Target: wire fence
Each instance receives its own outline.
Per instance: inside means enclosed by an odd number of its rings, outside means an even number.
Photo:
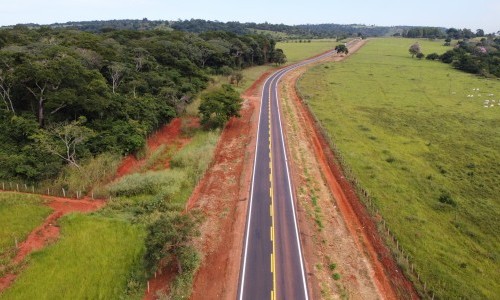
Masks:
[[[371,220],[375,223],[377,229],[381,237],[392,253],[394,258],[405,274],[414,284],[422,298],[431,299],[435,299],[435,292],[433,286],[424,281],[420,274],[419,269],[410,253],[403,248],[398,239],[380,213],[376,204],[373,200],[368,190],[364,188],[357,178],[334,141],[332,137],[313,113],[307,102],[297,86],[296,91],[309,114],[313,119],[318,130],[321,135],[327,142],[334,155],[333,157],[329,157],[330,163],[336,163],[340,168],[344,177],[353,187],[358,197],[371,216]]]
[[[39,186],[35,184],[30,184],[21,182],[9,181],[2,181],[0,184],[0,189],[3,191],[8,191],[25,193],[65,198],[72,199],[81,199],[85,198],[96,199],[101,199],[106,198],[111,199],[111,196],[105,197],[96,194],[92,191],[88,192],[83,189],[79,190],[72,190],[61,188]]]

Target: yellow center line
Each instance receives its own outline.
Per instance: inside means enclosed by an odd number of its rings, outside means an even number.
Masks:
[[[273,190],[273,186],[272,155],[272,150],[271,127],[271,114],[270,116],[271,108],[271,104],[270,102],[271,98],[271,93],[269,96],[269,148],[270,150],[269,155],[270,161],[269,165],[270,171],[270,197],[271,201],[270,206],[271,224],[270,233],[270,238],[272,243],[271,264],[271,270],[273,277],[273,287],[271,293],[271,300],[276,300],[276,270],[275,265],[276,255],[275,246],[275,242],[274,235],[275,237],[274,226],[274,203]]]

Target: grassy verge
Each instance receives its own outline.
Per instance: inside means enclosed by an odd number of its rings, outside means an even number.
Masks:
[[[141,263],[141,259],[144,251],[144,229],[121,220],[77,214],[72,214],[60,219],[61,231],[61,240],[57,243],[31,255],[29,267],[20,275],[12,286],[2,294],[2,299],[118,299],[124,296],[122,291],[127,290],[127,285],[135,284],[129,280],[131,274],[135,274]]]
[[[220,133],[203,131],[199,128],[191,132],[192,138],[188,144],[172,155],[169,169],[132,174],[122,178],[108,187],[109,193],[113,195],[113,199],[101,214],[107,216],[118,216],[129,219],[134,223],[144,224],[150,234],[158,235],[158,239],[175,239],[184,238],[188,240],[171,248],[174,254],[166,255],[168,262],[173,263],[177,259],[183,270],[173,281],[170,291],[171,299],[184,299],[190,295],[192,288],[192,281],[200,262],[199,255],[190,244],[188,235],[195,234],[196,230],[191,233],[180,233],[184,230],[188,230],[194,223],[188,222],[177,229],[169,223],[176,219],[183,210],[187,201],[196,185],[210,165]],[[159,230],[158,228],[162,223],[169,230]],[[151,261],[146,260],[143,265],[151,265]],[[143,272],[152,272],[147,270],[142,267]],[[157,238],[150,238],[151,241]],[[178,234],[173,234],[178,230]],[[174,249],[179,247],[183,249]]]
[[[311,109],[329,134],[359,182],[370,194],[373,201],[415,266],[426,285],[438,298],[493,298],[500,293],[500,287],[496,274],[499,268],[500,230],[500,205],[498,201],[500,173],[500,137],[498,133],[500,106],[484,108],[483,100],[500,96],[500,83],[459,72],[442,63],[409,58],[408,48],[414,41],[406,39],[377,39],[371,41],[349,59],[340,63],[332,63],[316,67],[306,74],[299,83],[299,88]],[[441,43],[421,40],[423,53],[444,53],[447,49]]]
[[[26,239],[30,232],[42,223],[47,216],[51,213],[51,209],[43,205],[44,201],[41,197],[33,195],[18,194],[10,193],[0,193],[0,266],[5,266],[15,253],[15,241],[21,242]],[[0,276],[2,271],[0,267]]]

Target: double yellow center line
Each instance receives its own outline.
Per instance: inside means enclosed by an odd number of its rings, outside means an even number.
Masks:
[[[272,160],[272,149],[271,126],[271,92],[269,92],[268,110],[269,118],[269,156],[270,164],[269,162],[270,176],[269,175],[270,183],[270,214],[271,218],[270,237],[272,243],[271,264],[271,272],[273,276],[273,287],[271,293],[271,300],[276,300],[276,272],[275,263],[276,255],[274,234],[275,236],[274,221],[274,208],[273,187],[273,183]]]

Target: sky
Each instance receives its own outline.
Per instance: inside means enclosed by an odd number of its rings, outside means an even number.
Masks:
[[[388,26],[395,25],[432,26],[479,29],[483,29],[487,33],[500,31],[500,0],[421,0],[417,1],[377,0],[301,0],[252,0],[248,1],[208,0],[60,0],[0,0],[0,26],[27,23],[49,24],[57,22],[120,19],[141,19],[158,20],[199,19],[225,21],[284,23],[288,25],[329,23],[346,24],[358,24]]]

